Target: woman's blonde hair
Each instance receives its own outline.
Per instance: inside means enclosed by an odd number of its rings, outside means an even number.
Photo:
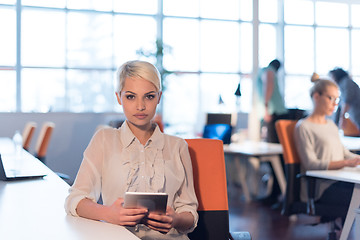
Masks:
[[[333,81],[328,79],[324,79],[320,78],[320,77],[317,73],[313,73],[312,77],[311,78],[311,82],[315,83],[314,84],[312,88],[310,90],[310,95],[312,98],[315,93],[319,93],[320,95],[324,92],[325,92],[327,87],[329,86],[333,86],[337,88],[338,88],[338,85]]]
[[[155,87],[157,91],[161,91],[161,77],[159,72],[155,66],[149,62],[137,60],[133,60],[131,61],[126,62],[118,68],[117,74],[118,88],[118,93],[119,91],[120,93],[124,86],[126,78],[137,77],[144,79],[152,83]]]

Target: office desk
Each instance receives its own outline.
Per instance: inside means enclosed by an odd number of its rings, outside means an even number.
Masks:
[[[345,136],[341,138],[341,140],[345,147],[351,151],[356,152],[356,151],[360,151],[360,137],[355,137]]]
[[[283,153],[281,144],[263,142],[251,141],[245,141],[241,143],[233,143],[228,145],[224,145],[224,154],[234,155],[236,167],[237,167],[240,175],[240,183],[244,192],[245,198],[247,202],[251,201],[251,196],[246,181],[246,164],[241,160],[243,159],[247,160],[252,157],[257,159],[260,161],[266,161],[270,162],[274,170],[275,176],[277,178],[282,194],[285,195],[286,187],[286,182],[283,169],[279,155]]]
[[[355,168],[346,168],[339,170],[317,170],[307,171],[306,174],[308,176],[326,179],[354,183],[354,189],[345,222],[340,238],[340,240],[346,240],[348,237],[352,226],[354,222],[355,214],[356,209],[358,209],[360,205],[360,168],[359,167]]]
[[[0,181],[0,238],[16,240],[25,239],[84,239],[88,240],[111,239],[139,239],[125,228],[120,226],[78,217],[67,216],[64,209],[64,203],[65,199],[68,194],[69,185],[43,164],[38,165],[46,170],[48,174],[44,179],[39,179],[12,181]],[[6,138],[0,138],[0,154],[4,155],[13,153],[13,145],[10,139]],[[24,150],[22,154],[24,158],[35,158]]]

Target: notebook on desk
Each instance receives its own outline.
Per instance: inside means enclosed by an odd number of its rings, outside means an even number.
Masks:
[[[13,167],[9,168],[8,164],[4,164],[3,159],[0,153],[0,180],[6,181],[11,180],[19,180],[35,178],[41,178],[47,175],[46,170],[40,167],[35,158],[34,159],[30,158],[27,158],[25,164],[22,164],[22,167],[19,169],[13,169]]]

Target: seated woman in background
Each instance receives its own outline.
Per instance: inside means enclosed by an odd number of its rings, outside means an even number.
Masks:
[[[156,112],[156,108],[161,99],[161,85],[159,72],[152,64],[142,61],[131,61],[125,63],[119,68],[117,78],[119,86],[116,96],[119,103],[123,108],[126,120],[120,128],[105,128],[96,132],[85,151],[82,163],[74,183],[66,200],[65,209],[68,214],[125,226],[136,235],[142,239],[188,239],[187,234],[196,227],[198,218],[197,211],[198,204],[194,188],[192,166],[187,144],[184,139],[162,133],[157,125],[153,123],[153,118]],[[150,213],[144,208],[127,209],[123,207],[123,198],[126,191],[133,192],[163,192],[168,193],[168,206],[165,214]],[[101,194],[103,204],[97,204]]]
[[[338,128],[333,121],[327,118],[332,115],[338,103],[339,97],[339,90],[337,84],[330,80],[312,78],[314,85],[311,89],[310,93],[313,103],[313,111],[308,117],[299,121],[295,128],[294,139],[301,162],[301,172],[303,173],[309,170],[331,170],[340,169],[344,167],[354,167],[360,164],[360,156],[352,153],[344,147],[341,141]],[[349,206],[353,190],[353,183],[339,182],[318,179],[316,188],[315,201],[326,203],[345,206]],[[301,200],[306,202],[307,196],[306,182],[304,178],[301,184]]]

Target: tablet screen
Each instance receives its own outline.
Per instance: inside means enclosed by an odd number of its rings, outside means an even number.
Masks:
[[[137,192],[127,192],[125,193],[124,202],[124,207],[127,208],[147,208],[149,212],[166,213],[166,210],[168,195],[167,193],[157,193]]]

